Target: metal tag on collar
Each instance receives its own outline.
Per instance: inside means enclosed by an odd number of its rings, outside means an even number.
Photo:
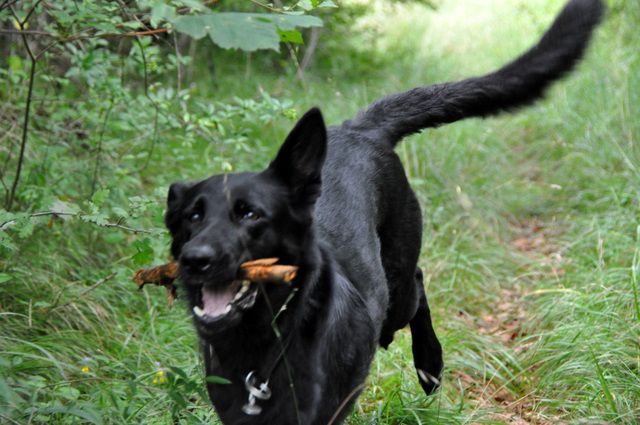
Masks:
[[[248,403],[244,405],[242,409],[245,414],[250,415],[259,415],[263,409],[256,404],[256,400],[268,400],[271,396],[271,391],[268,385],[268,380],[260,384],[255,371],[250,371],[245,380],[245,389],[249,392]]]
[[[262,412],[262,408],[256,404],[256,400],[254,396],[253,395],[249,395],[249,397],[248,401],[244,406],[243,404],[242,410],[245,414],[253,416],[258,415]]]
[[[261,384],[259,380],[255,371],[251,371],[247,376],[245,380],[245,387],[248,392],[256,398],[262,400],[266,400],[270,399],[271,395],[271,391],[268,385],[268,380],[262,383]]]

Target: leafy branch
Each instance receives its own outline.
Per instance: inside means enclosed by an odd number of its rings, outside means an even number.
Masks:
[[[130,232],[137,234],[154,234],[154,232],[149,230],[129,227],[124,225],[119,221],[114,223],[94,219],[91,215],[85,214],[78,212],[50,211],[44,211],[25,215],[29,218],[35,218],[48,216],[57,217],[73,217],[81,219],[82,221],[94,224],[100,227],[109,228],[115,228]],[[13,218],[0,224],[0,230],[5,231],[9,229],[13,225],[19,222],[19,218]]]
[[[0,34],[18,34],[22,36],[44,36],[58,39],[58,42],[69,42],[86,39],[99,38],[103,38],[107,39],[111,38],[130,37],[138,37],[142,36],[155,35],[168,32],[173,29],[169,27],[162,27],[164,28],[150,29],[142,31],[135,31],[119,33],[100,33],[98,32],[79,34],[68,36],[63,35],[65,34],[39,30],[28,30],[22,29],[18,30],[10,29],[0,29]]]
[[[305,28],[322,27],[322,20],[314,16],[302,14],[291,14],[291,11],[274,7],[255,1],[253,2],[270,10],[273,13],[214,12],[210,11],[193,15],[180,15],[177,10],[169,8],[152,11],[152,21],[159,23],[164,22],[168,25],[160,28],[150,29],[139,18],[134,17],[136,22],[145,29],[141,31],[117,32],[101,32],[95,28],[72,35],[66,35],[61,32],[53,32],[38,30],[27,30],[21,25],[19,30],[7,29],[0,29],[0,34],[19,34],[23,37],[28,36],[50,37],[55,39],[59,42],[72,42],[85,39],[100,38],[108,39],[146,36],[169,32],[173,30],[187,35],[195,39],[199,39],[208,35],[213,42],[221,47],[229,49],[239,49],[250,52],[260,49],[269,49],[278,51],[281,42],[302,44],[302,36],[297,27]],[[333,6],[316,6],[320,7],[335,7]]]

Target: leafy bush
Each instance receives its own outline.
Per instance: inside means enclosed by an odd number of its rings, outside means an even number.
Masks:
[[[0,305],[4,311],[0,347],[0,420],[37,423],[151,423],[173,418],[207,419],[190,407],[202,403],[204,386],[194,349],[195,341],[183,315],[176,316],[175,323],[184,337],[174,340],[175,329],[168,331],[152,320],[159,314],[171,314],[161,305],[132,291],[130,277],[133,269],[167,257],[169,247],[162,220],[166,187],[172,180],[197,178],[262,162],[270,147],[273,123],[297,118],[291,102],[265,93],[255,98],[237,98],[223,102],[206,100],[198,83],[185,84],[185,75],[194,64],[192,57],[180,51],[185,37],[168,30],[190,32],[213,17],[227,20],[227,28],[250,16],[253,22],[240,37],[237,32],[210,34],[216,43],[248,50],[278,47],[280,39],[296,38],[298,25],[317,25],[322,21],[309,15],[283,14],[291,9],[268,10],[264,15],[220,12],[201,1],[59,1],[0,1],[0,119],[5,130],[0,136],[0,181],[4,189],[3,208],[0,212]],[[145,341],[136,339],[149,327],[153,328],[155,344],[167,345],[167,351],[146,352]],[[183,365],[167,361],[176,344],[192,354]],[[65,337],[78,341],[74,347],[64,343]],[[116,326],[104,328],[104,321]]]

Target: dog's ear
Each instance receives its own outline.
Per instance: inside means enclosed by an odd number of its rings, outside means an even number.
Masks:
[[[184,243],[187,236],[181,231],[182,209],[183,200],[188,189],[194,186],[194,183],[181,182],[177,182],[170,185],[167,200],[167,209],[165,215],[165,224],[172,236],[171,252],[174,258],[178,258],[181,247]]]
[[[167,200],[168,205],[175,205],[181,201],[184,196],[185,192],[194,186],[194,182],[175,182],[170,185],[168,193]]]
[[[277,178],[286,184],[290,189],[293,200],[303,204],[313,204],[319,195],[321,188],[321,172],[326,154],[327,140],[327,132],[321,112],[318,108],[312,108],[298,121],[293,129],[289,134],[268,169],[275,174]]]
[[[165,224],[172,234],[175,234],[178,230],[181,211],[181,207],[185,192],[194,185],[191,183],[181,182],[177,182],[170,185],[170,186],[167,198],[167,208],[165,216]]]

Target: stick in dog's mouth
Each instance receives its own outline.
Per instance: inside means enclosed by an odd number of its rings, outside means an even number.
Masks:
[[[238,272],[238,280],[234,280],[227,288],[213,288],[202,286],[201,303],[193,308],[194,314],[201,318],[215,318],[229,313],[234,306],[244,309],[250,308],[255,302],[257,287],[251,288],[251,283],[291,283],[296,276],[298,270],[297,266],[276,264],[279,258],[263,258],[242,263]],[[178,263],[174,261],[163,265],[137,271],[133,278],[140,288],[147,284],[153,284],[163,286],[167,289],[168,302],[171,307],[177,291],[173,282],[179,275]]]

